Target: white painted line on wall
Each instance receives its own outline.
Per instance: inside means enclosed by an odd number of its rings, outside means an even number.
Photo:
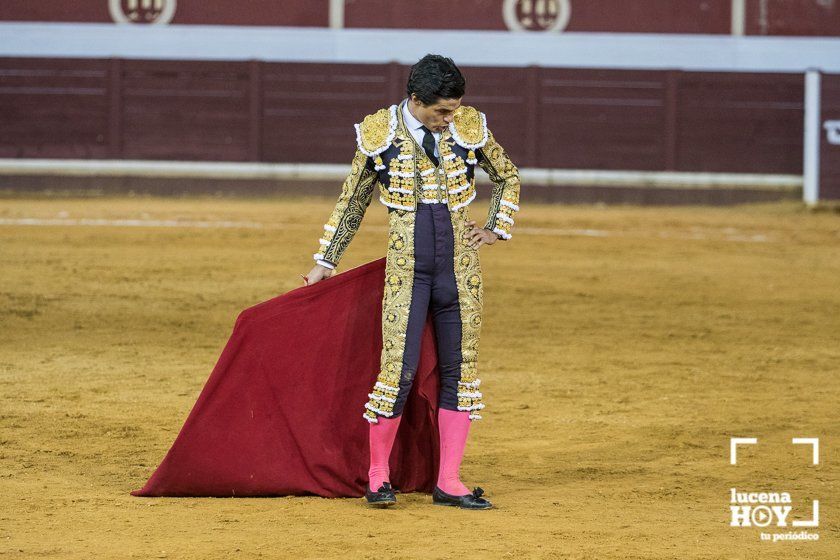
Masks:
[[[239,179],[333,180],[344,177],[350,170],[350,164],[244,163],[226,162],[166,161],[134,160],[17,159],[0,159],[0,175],[46,175],[80,177],[141,177]]]
[[[338,164],[253,163],[171,161],[115,160],[8,159],[0,159],[0,176],[115,177],[179,178],[246,180],[343,181],[350,169],[350,165]],[[619,170],[593,170],[520,168],[522,184],[534,189],[541,186],[620,187],[683,189],[750,189],[794,191],[802,188],[803,177],[798,175]],[[489,184],[489,177],[480,171],[476,176],[478,184]]]

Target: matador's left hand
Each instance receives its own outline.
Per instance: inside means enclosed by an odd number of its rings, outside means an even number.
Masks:
[[[483,244],[487,244],[489,245],[495,243],[499,238],[497,234],[484,228],[475,227],[476,222],[472,220],[465,223],[468,227],[468,239],[469,237],[471,247],[478,249]]]

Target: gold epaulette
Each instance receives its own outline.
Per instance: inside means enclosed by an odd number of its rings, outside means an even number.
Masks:
[[[480,148],[484,146],[488,139],[488,133],[485,114],[470,106],[461,105],[455,112],[453,122],[449,124],[449,128],[455,141],[462,147],[472,150]]]
[[[386,150],[391,144],[395,137],[397,125],[397,105],[391,105],[365,117],[361,124],[354,124],[357,135],[357,143],[360,150],[367,155],[372,157]]]

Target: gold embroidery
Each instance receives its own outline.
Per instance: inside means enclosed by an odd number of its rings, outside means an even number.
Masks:
[[[373,389],[365,406],[364,416],[369,422],[378,423],[377,414],[389,417],[393,415],[393,407],[399,388],[413,286],[414,264],[414,238],[415,212],[398,210],[389,213],[389,239],[386,257],[385,276],[386,280],[382,308],[382,334],[383,346],[380,369]]]
[[[450,211],[458,209],[469,204],[475,198],[475,187],[474,176],[471,180],[467,178],[467,164],[465,160],[451,150],[451,143],[447,141],[441,141],[440,148],[442,163],[445,173],[445,182],[447,189],[447,196]]]
[[[484,156],[479,163],[480,167],[486,171],[493,183],[493,187],[487,220],[484,227],[499,234],[504,239],[510,239],[514,213],[518,210],[519,197],[521,184],[517,168],[512,162],[503,148],[495,139],[492,133],[488,131],[488,141],[481,151]]]
[[[482,274],[478,250],[470,245],[467,222],[470,218],[468,207],[450,213],[452,223],[455,243],[454,248],[454,268],[459,301],[462,329],[461,352],[462,356],[461,373],[458,388],[458,410],[470,410],[470,420],[481,419],[478,411],[484,407],[481,393],[478,388],[480,381],[477,376],[477,358],[482,320],[483,298],[483,289]]]
[[[453,120],[449,128],[459,145],[469,149],[480,148],[487,142],[487,133],[486,120],[483,113],[474,108],[469,106],[461,105],[453,115]]]
[[[415,210],[415,177],[413,148],[411,142],[398,134],[393,142],[399,149],[399,155],[388,162],[388,173],[389,177],[388,184],[380,183],[380,200],[387,206],[405,210]]]
[[[435,165],[425,152],[425,150],[415,148],[417,155],[416,163],[420,179],[419,184],[419,196],[422,202],[428,203],[432,201],[442,202],[446,201],[441,192],[444,187],[440,186],[446,182],[439,177],[439,173],[441,162],[439,158],[439,166]],[[442,147],[445,143],[442,139],[439,143],[439,152],[443,149]]]
[[[365,213],[371,202],[377,175],[367,167],[367,156],[358,149],[351,165],[351,170],[344,182],[338,200],[325,225],[323,236],[320,241],[321,247],[317,253],[313,255],[316,260],[325,260],[337,265],[347,247],[358,230]]]
[[[355,125],[357,132],[357,143],[360,150],[367,155],[372,157],[387,149],[393,140],[395,135],[397,123],[396,114],[396,105],[390,107],[381,109],[374,113],[365,117],[361,124]]]

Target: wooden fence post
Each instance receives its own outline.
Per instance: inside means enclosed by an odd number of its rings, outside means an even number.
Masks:
[[[250,161],[262,161],[262,94],[261,63],[257,60],[251,60],[248,65],[249,71],[250,84],[249,89],[250,93],[249,110],[249,140],[248,153]]]
[[[116,58],[111,58],[109,65],[109,86],[108,139],[109,153],[110,157],[117,159],[123,157],[123,128],[122,124],[123,116],[123,105],[122,78],[123,60]]]
[[[677,160],[677,128],[680,124],[677,122],[678,102],[678,91],[681,71],[675,70],[666,71],[665,82],[664,109],[664,129],[663,133],[664,167],[665,170],[677,170],[678,161]]]
[[[533,65],[527,68],[526,118],[526,154],[522,165],[536,167],[540,167],[539,148],[538,138],[539,136],[539,114],[541,103],[540,88],[541,82],[540,67]]]

